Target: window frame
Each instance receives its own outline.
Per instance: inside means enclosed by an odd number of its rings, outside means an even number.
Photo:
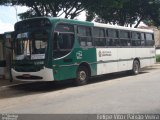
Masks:
[[[77,39],[79,44],[81,48],[88,48],[93,47],[93,43],[94,45],[92,38],[92,28],[90,26],[76,25],[76,29]],[[86,30],[86,35],[80,35],[78,32],[78,28],[81,27],[88,28],[89,31],[90,29],[90,35],[87,35],[87,31]],[[83,45],[85,46],[81,45],[81,41],[80,38],[85,38],[87,39],[83,41],[85,41],[85,45]],[[89,41],[91,43],[91,45],[88,45]],[[89,40],[89,39],[90,39],[91,40]]]
[[[145,33],[146,39],[146,46],[149,47],[150,47],[155,45],[154,34],[155,33]],[[152,40],[147,39],[147,34],[151,35],[152,39]],[[149,40],[149,44],[148,42]]]
[[[106,29],[102,27],[93,27],[92,30],[92,37],[94,44],[94,46],[98,48],[98,47],[102,47],[100,48],[105,47],[106,47],[106,38],[107,40],[106,35]],[[97,45],[96,42],[97,41],[103,40],[102,39],[104,39],[103,42],[105,43],[102,45]],[[98,35],[99,36],[94,36],[94,29],[98,29],[99,30]],[[101,37],[100,33],[101,35],[101,33],[101,29],[103,32],[103,37]],[[95,42],[95,39],[99,39],[97,40]]]
[[[141,47],[141,33],[143,32],[133,31],[131,33],[131,46],[134,47]],[[133,38],[134,34],[133,36],[133,33],[136,33],[140,35],[138,37],[140,38]],[[137,43],[135,44],[137,45],[133,45],[133,42]],[[139,42],[139,45],[136,44]]]
[[[119,34],[119,30],[121,29],[108,28],[107,30],[106,28],[107,38],[108,46],[106,47],[113,48],[119,48],[120,46]],[[115,30],[116,32],[116,37],[112,36],[111,37],[109,31],[111,30]],[[114,45],[110,45],[111,40],[114,41],[116,40],[116,44]],[[117,45],[117,43],[118,43],[118,44]]]
[[[58,33],[61,34],[69,34],[73,35],[73,44],[71,49],[60,49],[63,51],[64,50],[68,50],[72,51],[73,47],[74,49],[75,39],[75,35],[76,37],[75,32],[75,28],[74,24],[72,24],[65,22],[61,22],[57,23],[55,28],[53,32],[53,34]],[[64,31],[60,32],[62,31],[57,31],[56,28],[60,23],[61,26],[61,24],[65,25],[65,24],[73,27],[73,31],[71,32],[62,32]],[[53,47],[54,45],[53,46],[54,41],[53,40],[52,45]],[[55,35],[53,35],[53,36],[54,36]],[[53,39],[54,39],[54,38],[53,37]],[[57,44],[58,44],[58,43],[57,42]],[[54,48],[53,49],[54,51]]]
[[[119,30],[119,41],[120,47],[131,47],[131,42],[132,44],[131,37],[131,31],[127,30]],[[120,32],[124,32],[128,33],[128,37],[122,37],[121,35],[122,33]],[[126,42],[128,44],[121,44],[125,42]],[[122,41],[123,41],[123,42],[122,43]]]

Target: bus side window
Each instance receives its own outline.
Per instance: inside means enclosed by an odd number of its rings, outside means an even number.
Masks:
[[[68,49],[68,50],[72,49],[74,41],[74,35],[72,34],[61,34],[60,32],[58,39],[58,44],[60,49]]]
[[[140,33],[138,32],[132,32],[132,46],[141,46],[141,38],[140,40],[141,36],[140,38]]]
[[[153,46],[155,42],[154,43],[154,38],[153,34],[147,33],[146,34],[146,46]]]
[[[109,46],[109,42],[108,33],[108,29],[106,29],[105,33],[106,31],[106,37],[105,35],[106,39],[106,46]]]
[[[89,27],[82,26],[78,26],[77,29],[78,40],[81,47],[92,46],[91,32],[91,28]]]
[[[145,34],[143,33],[141,33],[141,46],[145,46],[146,42],[145,44]]]
[[[130,36],[130,32],[129,31],[121,30],[120,30],[120,35],[119,33],[120,39],[120,45],[123,46],[130,46],[131,44]]]
[[[58,58],[62,57],[66,55],[70,52],[71,52],[72,49],[74,45],[74,35],[75,37],[74,30],[74,26],[70,24],[59,23],[56,27],[54,32],[53,45],[53,56],[54,58]]]
[[[119,35],[118,30],[112,29],[108,29],[108,38],[109,46],[119,46]]]
[[[53,43],[53,50],[57,50],[58,46],[57,44],[58,36],[59,33],[55,32],[54,34]]]
[[[55,30],[54,35],[53,46],[54,50],[59,49],[68,50],[72,49],[74,42],[74,29],[73,25],[60,23],[60,24],[57,25]]]
[[[100,47],[106,46],[106,41],[105,34],[105,30],[101,28],[93,28],[93,35],[94,45],[97,46],[102,46]]]
[[[109,39],[109,46],[119,46],[119,40],[117,39]]]

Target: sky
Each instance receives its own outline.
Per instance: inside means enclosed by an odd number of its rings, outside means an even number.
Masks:
[[[21,13],[26,11],[26,10],[29,8],[25,7],[16,6],[16,10],[15,8],[15,7],[4,6],[0,6],[0,33],[2,33],[12,31],[14,30],[14,25],[17,21],[16,11],[17,8],[17,13]],[[19,19],[18,20],[19,22]]]

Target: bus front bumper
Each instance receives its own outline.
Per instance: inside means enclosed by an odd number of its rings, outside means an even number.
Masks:
[[[33,72],[18,72],[13,69],[11,69],[12,76],[13,80],[28,81],[54,81],[53,70],[48,68],[44,68],[44,69],[39,70],[41,71]]]

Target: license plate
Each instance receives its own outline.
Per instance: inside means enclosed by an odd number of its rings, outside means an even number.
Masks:
[[[23,74],[22,76],[26,78],[28,78],[32,76],[28,74],[27,74]]]

